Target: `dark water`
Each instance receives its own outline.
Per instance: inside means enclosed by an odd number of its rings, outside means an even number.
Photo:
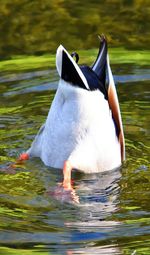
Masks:
[[[114,65],[113,69],[117,85],[124,126],[126,142],[126,155],[127,159],[121,169],[111,172],[99,174],[85,175],[73,173],[75,191],[80,201],[79,205],[70,200],[66,201],[63,196],[55,196],[55,189],[62,180],[62,172],[44,166],[40,160],[36,159],[31,160],[11,171],[6,170],[9,163],[15,161],[16,157],[23,151],[27,149],[38,129],[44,121],[56,90],[58,77],[55,71],[42,71],[14,74],[2,74],[0,80],[0,159],[1,163],[0,182],[1,205],[0,212],[0,238],[1,254],[101,254],[105,255],[128,254],[133,255],[150,254],[150,184],[149,153],[150,145],[149,141],[150,131],[149,104],[150,100],[149,83],[150,77],[149,70],[145,67],[140,68],[135,65]]]

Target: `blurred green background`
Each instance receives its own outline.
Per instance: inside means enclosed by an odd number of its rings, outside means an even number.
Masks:
[[[42,55],[46,53],[54,53],[59,44],[63,44],[66,48],[73,49],[86,49],[97,48],[98,43],[97,38],[97,34],[105,33],[111,47],[124,47],[128,49],[149,49],[150,42],[149,29],[150,0],[87,0],[85,1],[75,0],[10,0],[0,0],[0,59],[9,59],[13,56],[20,55]]]

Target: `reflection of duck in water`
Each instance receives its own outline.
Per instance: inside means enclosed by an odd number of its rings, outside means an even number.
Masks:
[[[118,100],[107,53],[107,42],[103,35],[100,39],[101,39],[99,54],[95,62],[91,68],[87,66],[79,66],[64,48],[60,45],[57,50],[56,59],[56,64],[60,79],[58,88],[46,121],[35,138],[30,148],[26,153],[21,155],[20,159],[31,157],[40,157],[45,164],[46,165],[57,168],[63,168],[64,177],[63,186],[68,189],[71,188],[71,169],[78,169],[86,173],[100,172],[112,169],[121,165],[121,162],[124,158],[124,138],[121,118]],[[108,74],[108,84],[106,84],[106,70]],[[78,56],[76,53],[76,59]]]
[[[120,206],[119,199],[120,188],[119,183],[121,176],[119,169],[114,170],[101,173],[87,175],[83,175],[80,180],[75,183],[78,185],[77,192],[80,198],[80,203],[74,208],[73,213],[73,217],[68,217],[64,218],[64,224],[68,231],[71,231],[71,242],[78,242],[79,240],[80,245],[76,248],[76,252],[69,250],[70,253],[65,254],[91,254],[108,254],[112,255],[121,254],[121,251],[117,244],[111,243],[107,246],[103,246],[105,240],[110,240],[116,238],[113,236],[118,236],[119,231],[122,227],[122,222],[115,220],[115,217],[111,218],[112,215],[117,211],[119,206]],[[66,212],[66,207],[64,210],[64,215]]]

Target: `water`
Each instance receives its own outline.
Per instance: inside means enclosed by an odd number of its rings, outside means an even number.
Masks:
[[[0,80],[0,158],[1,162],[0,169],[0,191],[1,197],[0,220],[0,245],[1,254],[87,254],[101,254],[105,255],[128,254],[150,254],[150,200],[149,143],[150,128],[149,107],[150,94],[149,89],[150,74],[148,68],[135,65],[113,65],[122,114],[126,141],[126,153],[127,159],[121,169],[100,174],[85,175],[80,173],[73,173],[75,194],[79,199],[79,204],[72,201],[72,197],[66,201],[65,194],[56,194],[57,188],[62,179],[62,171],[48,168],[38,159],[31,160],[13,170],[8,171],[7,166],[14,161],[20,153],[28,148],[37,131],[45,119],[56,90],[58,78],[57,72],[50,70],[22,73],[2,74]]]

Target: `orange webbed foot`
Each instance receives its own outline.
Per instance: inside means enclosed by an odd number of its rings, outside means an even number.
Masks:
[[[17,162],[12,164],[8,167],[11,168],[15,168],[21,164],[24,163],[22,162],[29,159],[29,154],[27,153],[23,153],[21,154],[20,154],[19,158],[15,161]]]
[[[23,153],[19,156],[18,161],[22,161],[30,159],[29,158],[29,154],[27,153]]]

